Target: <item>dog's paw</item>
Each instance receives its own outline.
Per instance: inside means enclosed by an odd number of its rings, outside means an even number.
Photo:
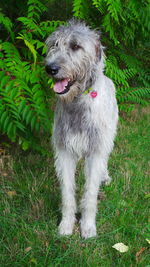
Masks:
[[[112,178],[111,177],[107,175],[103,181],[102,182],[103,185],[109,186],[112,180]]]
[[[82,238],[88,239],[87,238],[95,237],[96,235],[96,227],[95,223],[87,222],[86,222],[82,220],[81,220],[80,224],[81,228],[81,234]]]
[[[63,219],[59,225],[59,234],[62,235],[71,235],[73,231],[74,223],[74,221],[70,220]]]

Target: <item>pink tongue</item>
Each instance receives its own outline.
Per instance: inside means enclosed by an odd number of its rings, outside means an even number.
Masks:
[[[68,79],[64,79],[64,80],[59,81],[55,83],[53,90],[58,93],[60,93],[64,91],[66,86],[68,85]]]

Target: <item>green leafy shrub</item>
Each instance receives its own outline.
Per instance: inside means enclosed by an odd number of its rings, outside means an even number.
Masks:
[[[100,29],[102,32],[102,41],[106,47],[106,52],[107,56],[106,61],[106,75],[110,77],[115,83],[117,90],[117,97],[120,109],[127,112],[131,110],[136,103],[144,104],[148,103],[148,99],[150,98],[150,76],[149,74],[150,62],[148,54],[149,44],[150,16],[150,7],[149,0],[143,1],[129,0],[131,1],[118,0],[114,1],[108,0],[94,0],[90,1],[78,0],[73,0],[73,12],[74,16],[85,20],[94,28]]]
[[[30,0],[27,2],[28,8],[26,17],[17,17],[17,24],[13,22],[1,12],[0,17],[0,21],[10,35],[6,37],[7,41],[1,41],[0,48],[0,70],[0,131],[5,134],[14,142],[18,141],[24,150],[28,149],[31,146],[36,149],[42,151],[40,144],[40,137],[42,133],[50,133],[52,125],[52,112],[50,109],[49,104],[51,97],[51,82],[45,74],[43,60],[43,56],[46,52],[46,48],[44,44],[44,41],[49,33],[55,30],[55,28],[62,22],[58,21],[40,21],[40,17],[41,13],[46,11],[47,9],[44,4],[37,0]],[[49,87],[49,91],[45,89]]]

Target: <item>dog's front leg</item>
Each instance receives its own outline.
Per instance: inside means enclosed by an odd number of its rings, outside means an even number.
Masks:
[[[81,235],[83,238],[87,238],[96,236],[96,224],[95,219],[96,215],[97,203],[97,197],[99,189],[99,187],[103,180],[106,170],[106,166],[107,166],[105,157],[102,157],[102,155],[98,153],[95,154],[85,159],[85,174],[86,178],[85,189],[83,197],[81,201],[81,205],[82,215],[80,223],[81,223]]]
[[[76,160],[74,156],[71,153],[64,150],[63,150],[56,152],[56,159],[55,161],[56,171],[59,178],[61,187],[62,195],[62,219],[59,226],[59,233],[62,235],[68,235],[72,234],[73,229],[75,221],[76,204],[75,199],[75,176]]]

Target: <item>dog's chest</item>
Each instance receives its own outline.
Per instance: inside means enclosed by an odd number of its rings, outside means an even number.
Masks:
[[[87,155],[91,152],[96,150],[98,145],[100,142],[100,135],[101,135],[99,126],[97,122],[93,117],[93,112],[92,108],[88,105],[84,104],[70,103],[72,104],[68,105],[59,106],[57,110],[55,122],[55,131],[54,135],[56,136],[55,138],[57,145],[62,146],[76,153],[80,156]]]

